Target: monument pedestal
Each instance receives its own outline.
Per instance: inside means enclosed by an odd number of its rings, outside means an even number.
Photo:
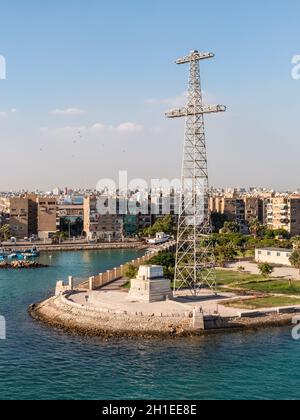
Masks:
[[[137,277],[131,281],[131,286],[129,294],[128,299],[132,301],[139,302],[151,303],[156,302],[165,301],[171,298],[172,294],[170,284],[170,280],[166,279],[163,272],[163,267],[159,266],[141,266],[138,273]]]

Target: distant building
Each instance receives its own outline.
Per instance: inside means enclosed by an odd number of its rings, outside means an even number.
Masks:
[[[291,266],[290,260],[289,260],[294,250],[290,249],[270,248],[264,248],[262,249],[256,249],[255,252],[255,261],[258,263],[263,263],[274,264],[278,265]]]
[[[243,199],[244,200],[245,212],[245,220],[248,224],[257,219],[258,220],[262,223],[264,222],[264,201],[262,198],[255,196],[250,196],[246,195]]]
[[[81,236],[83,232],[84,216],[84,208],[83,204],[74,204],[71,202],[64,202],[66,203],[61,203],[57,205],[57,218],[59,225],[60,231],[65,232],[71,237]]]
[[[266,209],[266,224],[268,228],[273,230],[282,229],[287,231],[291,236],[295,236],[300,235],[300,196],[280,196],[278,197],[274,197],[267,200]]]
[[[37,200],[38,208],[37,215],[37,219],[38,235],[40,239],[49,239],[55,233],[59,230],[59,220],[57,216],[57,201],[55,197],[38,197]]]
[[[88,197],[84,199],[84,203],[83,207],[84,211],[84,231],[88,239],[91,239],[107,241],[120,240],[123,236],[123,218],[115,214],[109,214],[109,211],[105,214],[100,214],[98,208],[98,202],[99,198],[95,197]]]
[[[23,239],[29,235],[29,204],[27,198],[19,197],[0,197],[0,205],[1,225],[9,225],[10,229],[11,237],[14,237],[18,239]]]

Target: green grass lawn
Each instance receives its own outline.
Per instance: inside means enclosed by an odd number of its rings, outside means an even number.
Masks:
[[[239,285],[239,287],[245,289],[259,292],[272,293],[277,293],[291,295],[300,295],[300,282],[294,280],[291,284],[288,280],[280,280],[272,279],[268,281],[255,282],[246,284]]]
[[[242,273],[234,271],[216,270],[217,284],[218,286],[235,284],[237,283],[250,282],[254,282],[263,280],[263,277],[260,275],[255,275],[246,273]]]
[[[230,291],[234,292],[234,289],[241,289],[249,291],[276,294],[291,295],[300,296],[300,281],[295,281],[289,282],[288,280],[272,279],[273,278],[267,279],[260,275],[255,275],[247,273],[224,270],[216,270],[217,286],[217,290],[221,291],[225,289],[221,286],[227,286],[226,291]],[[122,287],[129,289],[130,287],[130,281]],[[184,285],[177,282],[177,288],[181,286],[185,289]],[[171,284],[172,290],[174,285],[172,281]],[[273,306],[279,306],[278,303]],[[286,303],[290,305],[294,303]]]
[[[229,286],[233,289],[236,288],[258,292],[269,293],[277,293],[289,295],[300,295],[300,281],[292,281],[276,279],[267,279],[260,275],[253,275],[245,273],[241,273],[232,271],[227,271],[217,270],[217,286]]]
[[[225,306],[236,308],[253,310],[263,308],[271,308],[282,307],[287,306],[300,305],[300,299],[287,297],[269,296],[267,297],[260,298],[248,300],[245,301],[241,300],[230,303],[226,303]]]

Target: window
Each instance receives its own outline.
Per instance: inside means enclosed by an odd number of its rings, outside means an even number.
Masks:
[[[281,253],[279,252],[277,252],[277,257],[281,257]]]
[[[258,251],[258,255],[261,255],[262,253],[262,251]]]
[[[267,253],[268,256],[271,256],[272,254],[269,250]]]

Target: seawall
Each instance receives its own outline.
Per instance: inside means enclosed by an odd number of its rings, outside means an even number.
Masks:
[[[108,338],[117,337],[142,337],[146,338],[163,337],[171,337],[173,338],[199,336],[221,333],[230,333],[240,331],[254,331],[266,328],[281,327],[289,325],[292,326],[292,321],[294,314],[268,314],[264,316],[259,316],[255,318],[231,318],[223,319],[219,317],[205,316],[205,329],[195,329],[192,314],[166,316],[144,315],[138,313],[134,314],[116,310],[104,310],[74,303],[68,299],[69,295],[61,295],[63,296],[54,297],[35,305],[31,305],[29,309],[30,315],[35,319],[47,324],[51,327],[61,329],[69,333],[87,336]]]

